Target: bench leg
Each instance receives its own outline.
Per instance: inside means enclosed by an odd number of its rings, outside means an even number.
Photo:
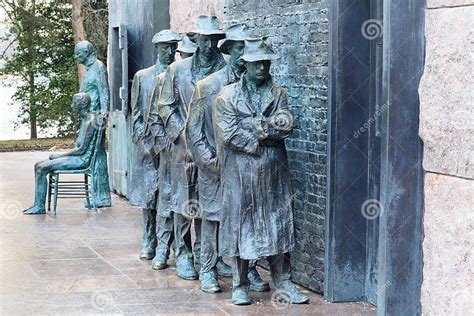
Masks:
[[[52,174],[48,174],[48,179],[47,196],[47,211],[50,212],[51,210],[51,205],[52,187]]]
[[[93,198],[93,203],[94,211],[97,212],[97,199],[95,193],[94,179],[94,175],[92,173],[91,176],[91,194]]]
[[[59,182],[59,174],[55,174],[54,179],[55,177],[54,190],[54,200],[53,209],[54,215],[56,215],[57,205],[58,198]]]
[[[88,180],[89,176],[88,174],[84,174],[84,184],[86,200],[87,208],[90,209],[91,207],[90,200],[89,189],[89,185]]]

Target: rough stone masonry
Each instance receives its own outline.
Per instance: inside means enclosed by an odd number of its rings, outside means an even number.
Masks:
[[[296,128],[291,138],[287,140],[293,184],[296,237],[297,245],[292,255],[293,281],[322,293],[324,276],[324,230],[326,195],[327,99],[328,75],[328,0],[224,0],[224,20],[226,27],[235,23],[246,23],[255,35],[267,35],[281,58],[273,63],[272,71],[275,81],[286,89],[289,95],[289,104],[295,116]]]

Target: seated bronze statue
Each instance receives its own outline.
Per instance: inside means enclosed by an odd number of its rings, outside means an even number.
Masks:
[[[54,154],[50,155],[49,160],[42,161],[35,164],[35,199],[33,205],[22,212],[27,215],[34,214],[46,214],[45,203],[47,191],[47,175],[51,172],[59,170],[71,170],[84,169],[89,167],[95,149],[97,136],[103,131],[99,127],[96,121],[95,114],[90,111],[91,97],[85,93],[78,93],[73,96],[73,109],[75,113],[79,114],[81,121],[81,125],[74,149],[68,152],[61,154]]]

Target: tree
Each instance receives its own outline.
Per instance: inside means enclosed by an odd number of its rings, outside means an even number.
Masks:
[[[107,55],[108,35],[108,6],[106,1],[96,0],[72,0],[72,18],[74,38],[75,44],[86,39],[94,45],[98,59],[105,63]],[[84,74],[84,69],[82,65],[77,64],[79,75],[79,82],[81,82]]]
[[[72,0],[72,23],[73,27],[74,41],[76,44],[86,39],[86,34],[84,28],[84,20],[82,6],[83,8],[83,0]],[[83,66],[77,63],[78,70],[78,74],[79,82],[81,82],[84,75],[85,70]]]
[[[4,57],[5,61],[4,66],[0,71],[1,75],[11,75],[18,78],[19,84],[13,98],[20,106],[20,115],[16,124],[30,124],[30,138],[37,138],[37,129],[56,128],[59,136],[68,136],[73,133],[75,126],[71,105],[72,95],[76,92],[79,85],[76,64],[74,58],[74,43],[72,29],[72,13],[70,1],[64,0],[0,0],[0,6],[5,12],[7,17],[6,22],[12,30],[11,42],[15,44],[15,50],[10,57]]]
[[[98,58],[105,62],[107,51],[108,14],[106,1],[96,0],[0,0],[0,6],[5,12],[7,17],[5,23],[10,26],[11,31],[10,42],[6,49],[0,56],[5,60],[4,66],[0,71],[0,75],[11,75],[17,77],[19,84],[12,100],[20,104],[20,115],[15,125],[30,125],[30,138],[37,138],[37,130],[55,128],[58,132],[57,136],[68,136],[73,134],[77,126],[70,104],[72,95],[79,90],[80,74],[81,69],[74,60],[74,49],[75,43],[87,39],[94,44]],[[7,50],[14,50],[10,57],[5,54]]]

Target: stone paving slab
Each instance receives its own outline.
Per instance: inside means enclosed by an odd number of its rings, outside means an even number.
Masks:
[[[46,159],[51,152],[16,152],[12,153],[0,153],[0,315],[98,314],[135,315],[172,315],[181,314],[204,315],[349,315],[354,316],[375,315],[375,307],[366,304],[354,303],[333,304],[324,301],[321,295],[305,290],[311,300],[310,305],[290,306],[271,304],[271,293],[250,293],[255,303],[248,307],[236,307],[231,304],[230,293],[231,279],[220,279],[224,292],[214,295],[199,291],[199,281],[184,281],[175,276],[174,258],[170,259],[170,268],[160,271],[151,270],[151,261],[144,262],[138,259],[142,229],[141,211],[137,208],[129,206],[126,200],[113,195],[113,207],[102,209],[96,213],[83,208],[82,200],[60,200],[56,217],[49,215],[23,216],[20,210],[32,204],[34,187],[33,168],[35,162]],[[265,280],[271,280],[268,271],[260,270]]]

